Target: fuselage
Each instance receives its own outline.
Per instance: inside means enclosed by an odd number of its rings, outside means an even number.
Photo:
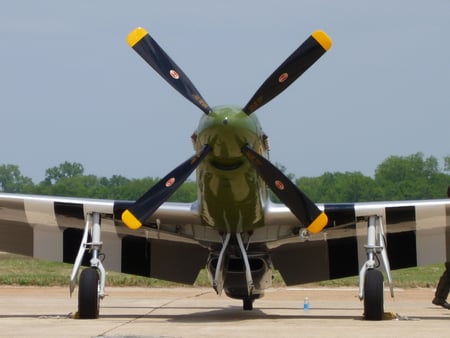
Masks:
[[[264,221],[264,208],[267,198],[267,190],[265,185],[251,165],[241,152],[242,146],[247,145],[267,157],[267,152],[264,133],[255,114],[247,115],[240,108],[232,106],[220,106],[214,108],[210,114],[202,116],[194,137],[194,146],[198,152],[206,143],[211,147],[211,151],[197,169],[198,192],[202,222],[206,225],[214,227],[219,231],[235,233],[252,230],[263,225]]]

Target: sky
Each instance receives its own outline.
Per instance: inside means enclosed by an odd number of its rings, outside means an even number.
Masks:
[[[106,1],[15,0],[0,2],[0,112],[1,116],[0,163],[18,165],[22,174],[37,183],[45,178],[45,170],[67,161],[82,163],[86,173],[104,177],[120,175],[130,178],[161,177],[193,154],[190,137],[203,113],[169,86],[126,43],[126,35],[137,26],[143,26],[190,78],[210,106],[229,104],[244,106],[261,84],[314,30],[323,29],[333,39],[333,47],[289,88],[256,112],[270,143],[272,162],[280,164],[297,177],[315,177],[327,172],[359,172],[372,177],[377,166],[391,155],[405,156],[421,152],[427,157],[434,156],[443,163],[443,158],[450,155],[449,139],[450,115],[450,0],[417,1],[309,0],[251,1],[233,0],[218,2],[203,0],[179,1]]]

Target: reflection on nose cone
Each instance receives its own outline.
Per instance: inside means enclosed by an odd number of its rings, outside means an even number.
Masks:
[[[258,121],[255,115],[248,116],[239,108],[231,106],[216,107],[209,115],[203,117],[200,122],[197,132],[198,137],[197,142],[197,148],[203,144],[207,144],[213,149],[209,157],[211,163],[215,168],[223,170],[232,170],[237,168],[242,165],[243,159],[241,149],[244,145],[248,144],[255,146],[260,142],[262,132]]]

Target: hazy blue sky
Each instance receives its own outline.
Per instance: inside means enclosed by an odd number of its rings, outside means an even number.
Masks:
[[[318,176],[327,171],[358,171],[372,176],[377,165],[390,155],[408,155],[418,152],[441,159],[449,155],[450,113],[450,0],[415,1],[363,1],[359,0],[323,1],[206,1],[84,1],[14,0],[0,3],[0,111],[1,115],[0,164],[18,164],[23,175],[33,178],[36,184],[43,179],[46,169],[66,161],[83,163],[86,173],[109,177],[117,173],[127,177],[162,176],[193,154],[190,136],[203,113],[169,86],[126,44],[126,35],[137,26],[144,26],[187,74],[210,105],[232,104],[243,106],[272,71],[316,29],[323,29],[332,37],[334,44],[330,51],[283,93],[256,113],[270,139],[272,161],[280,163],[297,176]]]

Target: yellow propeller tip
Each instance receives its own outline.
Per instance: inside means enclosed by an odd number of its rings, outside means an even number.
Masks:
[[[127,42],[131,48],[132,47],[138,43],[141,39],[145,37],[148,33],[145,29],[141,27],[138,27],[128,34],[127,41]]]
[[[318,30],[312,33],[312,37],[320,44],[325,51],[327,51],[331,48],[332,44],[332,41],[330,37],[325,32],[321,30]]]
[[[122,221],[129,229],[133,230],[136,230],[140,228],[142,225],[142,224],[127,208],[122,214],[121,219],[122,217]]]
[[[323,230],[323,229],[328,223],[328,218],[327,216],[323,211],[307,228],[310,233],[316,234]]]

